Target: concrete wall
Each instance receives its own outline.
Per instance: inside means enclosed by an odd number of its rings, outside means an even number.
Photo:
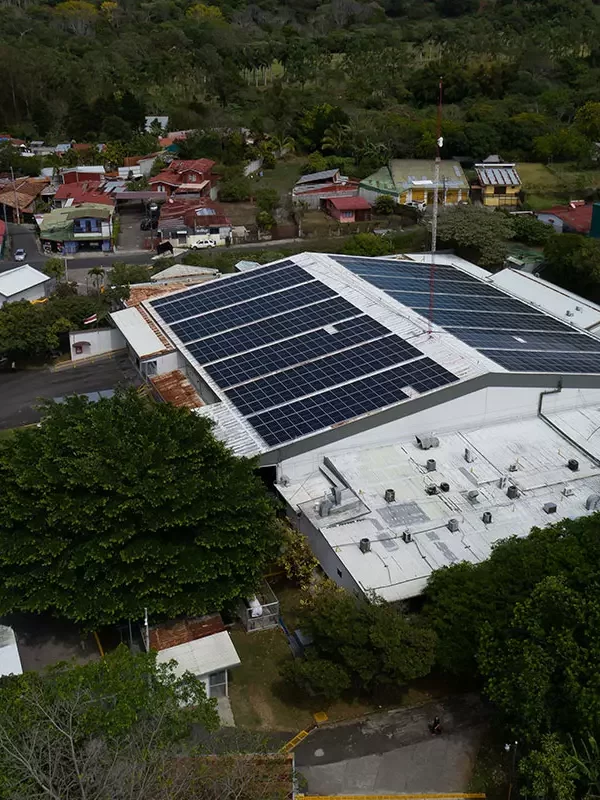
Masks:
[[[116,328],[105,328],[101,329],[93,329],[71,332],[69,336],[71,359],[76,361],[91,357],[124,349],[126,346],[126,342],[122,334]],[[82,352],[78,354],[75,349],[75,344],[80,344]]]
[[[142,359],[139,366],[140,371],[142,375],[147,376],[159,375],[167,373],[177,369],[182,365],[184,359],[180,359],[178,351],[168,353],[152,358]],[[147,364],[156,364],[156,371],[152,368],[148,368]]]
[[[0,307],[7,302],[16,302],[23,300],[31,301],[43,298],[46,296],[46,288],[47,284],[41,284],[14,295],[12,295],[8,298],[0,293]]]

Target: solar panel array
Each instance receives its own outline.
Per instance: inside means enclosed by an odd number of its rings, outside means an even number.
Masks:
[[[521,372],[600,373],[600,341],[521,301],[471,275],[451,266],[435,266],[433,322],[510,371]],[[430,265],[411,262],[335,256],[335,260],[352,272],[425,317],[429,316],[429,293]]]
[[[274,446],[393,404],[417,393],[430,391],[458,380],[455,375],[425,356],[421,351],[371,318],[290,260],[209,283],[149,302],[154,310],[232,403],[269,445]]]

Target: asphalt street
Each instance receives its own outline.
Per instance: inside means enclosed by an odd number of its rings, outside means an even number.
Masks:
[[[487,713],[476,695],[465,695],[414,708],[410,708],[374,715],[357,722],[322,727],[315,730],[295,748],[296,767],[307,780],[310,794],[357,794],[461,792],[466,790],[479,744],[486,725]],[[440,716],[443,728],[442,736],[432,736],[427,726],[436,715]]]
[[[131,363],[125,356],[100,359],[92,364],[71,366],[57,371],[47,369],[17,371],[13,373],[9,371],[0,372],[0,428],[11,428],[34,423],[40,420],[40,414],[36,407],[40,400],[61,397],[71,394],[93,392],[115,388],[121,385],[141,383],[141,379]]]

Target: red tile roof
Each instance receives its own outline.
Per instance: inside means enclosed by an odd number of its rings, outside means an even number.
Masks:
[[[149,180],[151,185],[155,184],[164,183],[169,185],[178,186],[184,183],[184,174],[191,171],[201,174],[205,176],[210,173],[216,162],[208,159],[182,160],[174,159],[168,167]]]
[[[182,219],[189,228],[206,225],[219,226],[227,226],[231,225],[231,220],[225,215],[224,210],[220,205],[208,197],[200,198],[180,198],[170,199],[161,206],[160,219],[163,222],[173,219]],[[205,215],[196,215],[197,209],[212,209],[215,214]]]
[[[365,198],[358,196],[353,197],[346,197],[328,198],[328,202],[335,208],[338,210],[366,210],[371,209],[371,206]]]
[[[593,209],[593,204],[587,204],[583,201],[575,201],[566,206],[554,206],[546,210],[536,212],[543,214],[551,214],[559,218],[567,225],[578,233],[585,234],[590,232]]]
[[[189,619],[171,621],[154,627],[150,629],[150,649],[160,651],[225,631],[225,627],[219,614]]]
[[[55,200],[65,201],[72,198],[75,204],[79,204],[91,202],[105,204],[114,207],[114,201],[112,197],[104,193],[100,188],[102,184],[100,181],[85,181],[85,182],[65,184],[61,184],[58,188],[54,196]]]

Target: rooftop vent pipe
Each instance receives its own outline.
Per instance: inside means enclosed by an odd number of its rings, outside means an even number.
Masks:
[[[395,501],[395,490],[390,488],[385,490],[384,498],[386,503],[391,503]]]
[[[370,538],[365,537],[360,539],[359,546],[360,549],[363,554],[370,552],[371,548]]]

